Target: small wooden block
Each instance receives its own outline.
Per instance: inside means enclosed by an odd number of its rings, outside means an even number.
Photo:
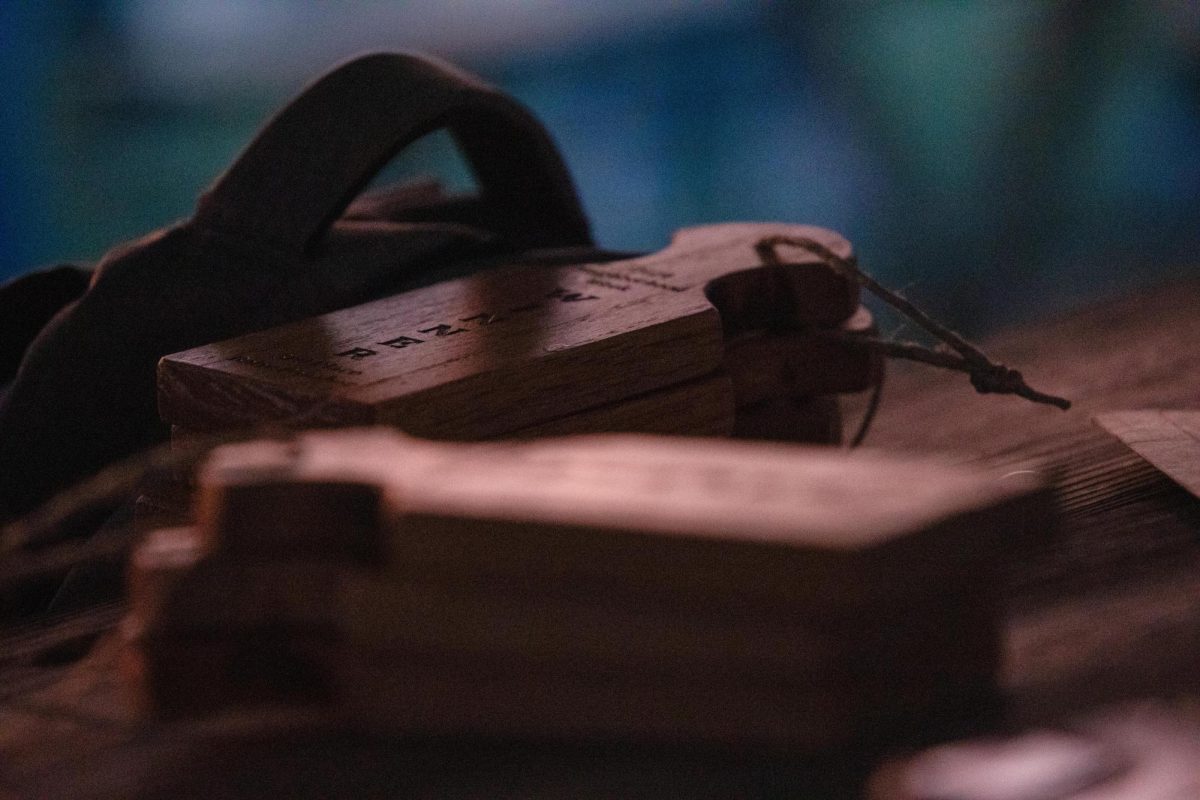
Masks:
[[[378,562],[385,543],[380,533],[381,500],[379,484],[355,480],[352,476],[322,481],[297,481],[294,475],[277,474],[259,474],[253,479],[239,476],[231,480],[213,479],[202,483],[199,492],[200,529],[210,538],[203,543],[206,550],[220,549],[229,556],[248,559],[268,557],[336,562],[346,560],[370,565]]]
[[[159,528],[147,534],[133,553],[128,574],[128,594],[131,611],[123,623],[123,632],[128,638],[135,639],[144,635],[144,626],[150,621],[159,619],[162,615],[161,606],[183,576],[190,574],[202,557],[202,546],[194,527]]]
[[[1157,468],[1194,495],[1200,498],[1200,411],[1174,410],[1142,410],[1104,413],[1095,417],[1096,422]]]
[[[162,419],[183,428],[205,432],[281,421],[294,426],[388,424],[425,437],[482,440],[546,426],[565,429],[572,417],[699,380],[716,378],[726,358],[725,340],[757,329],[837,328],[858,310],[858,286],[806,252],[794,252],[795,264],[761,266],[753,246],[765,236],[800,236],[814,239],[844,258],[851,255],[850,245],[836,234],[819,228],[769,224],[729,224],[682,230],[664,251],[625,261],[557,267],[518,267],[489,271],[273,329],[168,356],[159,365],[159,402]],[[835,364],[839,354],[827,349],[816,354],[808,340],[790,347],[799,370],[811,376],[792,374],[793,394],[813,394],[830,386],[860,386],[878,366],[857,353]],[[735,411],[712,393],[693,396],[691,415],[708,421]],[[737,369],[729,394],[739,396]],[[715,427],[732,430],[732,418]]]
[[[739,410],[760,401],[782,397],[800,398],[864,391],[878,381],[882,371],[882,359],[876,350],[848,339],[824,337],[817,331],[782,333],[761,330],[743,334],[727,341],[724,365],[736,390],[735,404]],[[837,328],[837,333],[849,337],[874,333],[875,327],[871,314],[861,307],[853,316]]]

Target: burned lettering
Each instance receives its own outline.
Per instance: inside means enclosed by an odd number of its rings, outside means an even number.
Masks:
[[[389,340],[378,342],[378,344],[396,349],[403,349],[412,345],[423,343],[424,340],[406,336],[399,336]]]
[[[353,360],[359,360],[371,356],[376,355],[377,351],[362,347],[355,347],[347,350],[336,353],[335,355],[343,357],[347,357]]]
[[[451,325],[447,324],[439,324],[432,327],[424,329],[419,329],[418,332],[435,335],[437,337],[443,337],[467,331],[465,328],[455,328]]]

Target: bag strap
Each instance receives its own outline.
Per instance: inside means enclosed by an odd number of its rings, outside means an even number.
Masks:
[[[13,379],[29,345],[50,320],[68,304],[80,298],[87,290],[92,274],[89,268],[70,265],[60,265],[50,269],[31,272],[0,285],[0,388]]]
[[[365,185],[401,149],[427,133],[446,128],[454,136],[480,184],[481,218],[514,249],[592,245],[588,225],[569,175],[553,141],[529,111],[508,96],[447,65],[409,54],[374,54],[354,59],[320,78],[270,121],[232,166],[199,199],[193,223],[267,245],[288,254],[300,254],[312,248]]]

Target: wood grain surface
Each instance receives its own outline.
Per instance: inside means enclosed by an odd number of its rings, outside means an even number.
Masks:
[[[1110,412],[1096,416],[1097,423],[1194,495],[1200,498],[1200,409],[1188,411],[1151,409],[1139,411]]]

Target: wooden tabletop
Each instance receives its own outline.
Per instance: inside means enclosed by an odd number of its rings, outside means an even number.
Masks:
[[[915,365],[893,365],[867,446],[921,452],[954,452],[964,459],[1047,474],[1056,486],[1062,525],[1033,544],[1014,544],[1006,582],[1006,660],[1002,681],[1008,701],[1000,727],[1046,724],[1097,707],[1138,697],[1177,700],[1200,692],[1200,503],[1095,425],[1091,416],[1105,411],[1152,407],[1197,408],[1200,400],[1200,280],[1160,287],[1000,334],[984,342],[987,353],[1023,371],[1031,385],[1075,402],[1068,413],[1009,397],[977,396],[964,376]],[[85,661],[65,665],[0,662],[5,678],[0,700],[0,798],[23,796],[32,784],[50,796],[257,796],[267,779],[287,774],[282,796],[589,796],[854,796],[871,765],[859,759],[833,757],[814,765],[758,755],[537,743],[399,742],[328,730],[291,718],[232,722],[217,733],[210,729],[146,728],[125,711],[114,677],[118,651],[112,638],[101,641]]]

